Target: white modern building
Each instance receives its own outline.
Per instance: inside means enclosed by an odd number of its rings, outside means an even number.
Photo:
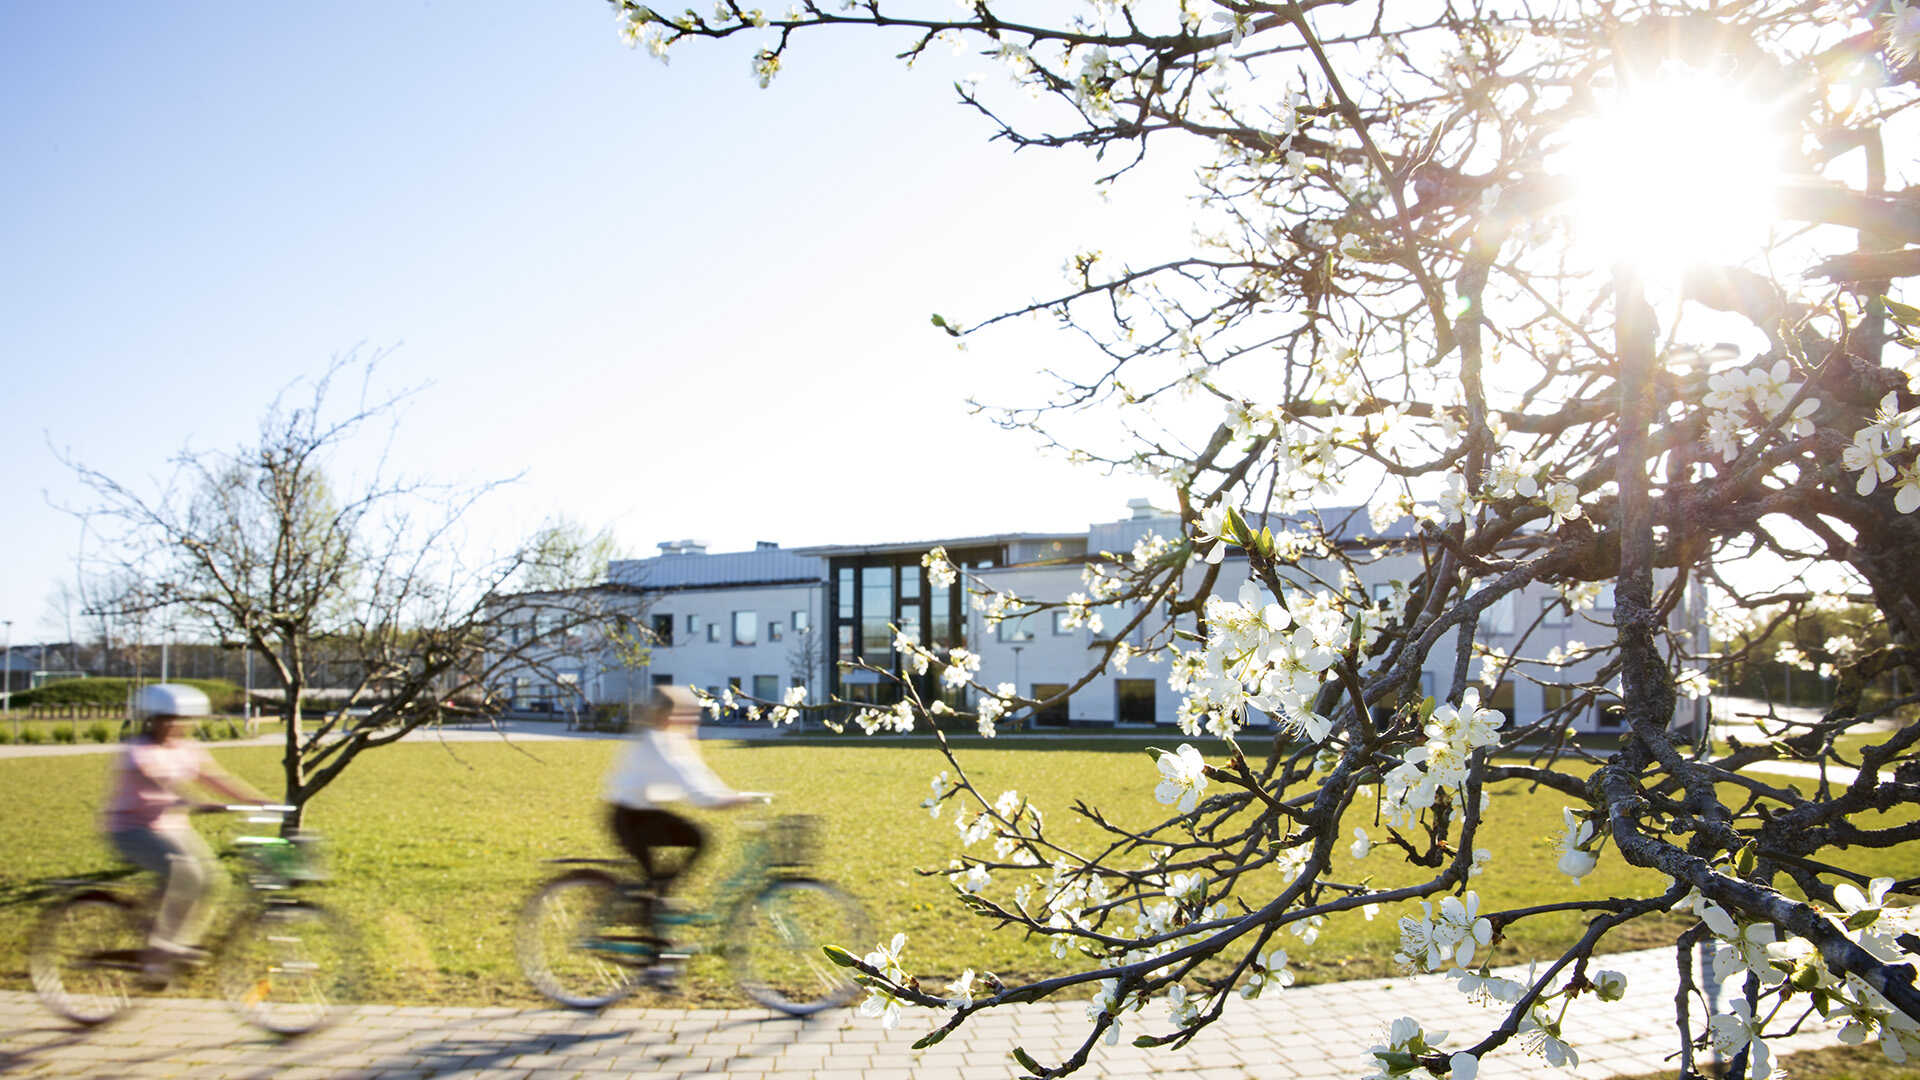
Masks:
[[[835,699],[886,704],[900,692],[889,679],[845,666],[854,662],[898,672],[893,626],[943,652],[961,644],[982,658],[976,681],[988,686],[1010,683],[1035,702],[1054,698],[1086,674],[1107,640],[1130,621],[1132,609],[1103,608],[1100,633],[1076,625],[1064,609],[1003,620],[993,627],[970,600],[966,579],[941,589],[931,583],[921,557],[938,546],[977,582],[1031,601],[1058,603],[1086,590],[1082,569],[1103,551],[1126,555],[1143,536],[1179,536],[1178,517],[1135,499],[1127,517],[1069,533],[1010,533],[901,542],[786,548],[764,541],[748,552],[708,553],[698,541],[663,542],[656,557],[613,562],[608,583],[634,599],[632,616],[651,631],[653,643],[643,663],[625,668],[588,655],[555,684],[515,687],[520,707],[576,689],[578,698],[602,704],[634,700],[650,685],[681,684],[717,693],[732,685],[762,700],[778,699],[789,686],[806,685],[811,702]],[[1559,684],[1596,682],[1594,659],[1548,666],[1544,658],[1612,642],[1611,592],[1603,589],[1589,610],[1572,611],[1557,588],[1534,584],[1495,603],[1482,615],[1482,644],[1524,658],[1486,700],[1525,723],[1565,704]],[[1032,720],[1036,726],[1146,728],[1175,725],[1180,701],[1168,684],[1168,662],[1139,655],[1121,672],[1108,670]],[[1362,566],[1362,583],[1378,601],[1420,569],[1417,555],[1393,552],[1391,542],[1408,538],[1404,522],[1393,536],[1372,535],[1364,507],[1321,511],[1320,520],[1340,544],[1375,552]],[[1454,679],[1453,633],[1434,649],[1421,676],[1423,692],[1444,695]],[[1303,559],[1287,575],[1300,588],[1338,580],[1339,568],[1333,559]],[[1232,597],[1249,574],[1245,557],[1230,553],[1219,569],[1214,593]],[[1604,693],[1575,720],[1581,730],[1605,729],[1613,722]],[[1694,620],[1692,598],[1676,617],[1676,631]],[[1205,567],[1191,567],[1183,594],[1189,595]],[[1281,534],[1290,522],[1273,517],[1262,523]],[[921,685],[928,696],[939,693],[935,679],[927,675]]]

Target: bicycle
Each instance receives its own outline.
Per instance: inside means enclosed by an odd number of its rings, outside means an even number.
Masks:
[[[859,990],[846,971],[826,959],[822,945],[849,946],[868,937],[868,919],[861,905],[833,884],[804,875],[819,828],[818,818],[788,815],[743,826],[746,839],[735,866],[704,912],[667,909],[638,877],[631,859],[559,858],[547,862],[574,867],[545,882],[526,903],[516,931],[516,949],[524,974],[537,990],[559,1004],[590,1012],[621,1000],[645,982],[672,991],[687,958],[704,951],[723,952],[736,985],[752,1001],[790,1016],[805,1016],[849,1003]],[[647,933],[647,907],[654,909],[656,934],[689,929],[706,940],[679,944]]]
[[[291,1037],[329,1026],[343,1014],[365,966],[358,937],[344,919],[315,902],[291,894],[294,889],[319,879],[315,836],[304,834],[290,837],[260,835],[235,837],[235,844],[246,858],[248,901],[210,941],[206,962],[215,965],[221,994],[246,1021],[272,1033]],[[157,970],[146,944],[155,896],[135,897],[94,877],[52,882],[65,893],[40,916],[32,933],[29,963],[32,985],[41,1002],[55,1013],[87,1028],[111,1021],[133,1007],[136,990],[159,990],[195,963],[175,958]],[[251,823],[277,823],[293,807],[234,805],[216,809],[249,814]]]

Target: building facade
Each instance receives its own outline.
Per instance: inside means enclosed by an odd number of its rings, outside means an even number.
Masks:
[[[776,700],[794,685],[805,685],[812,703],[831,698],[885,706],[902,692],[892,679],[867,669],[899,673],[893,628],[944,652],[962,645],[982,661],[974,681],[990,687],[1010,682],[1024,698],[1047,702],[1083,679],[1109,641],[1139,613],[1136,607],[1099,607],[1102,626],[1095,632],[1060,608],[990,623],[968,592],[968,580],[1032,601],[1058,603],[1088,590],[1082,575],[1088,559],[1104,552],[1124,554],[1150,536],[1179,537],[1178,517],[1135,499],[1127,517],[1070,533],[1009,533],[904,542],[787,548],[764,542],[747,552],[710,553],[693,540],[661,544],[659,556],[612,563],[610,581],[638,599],[630,610],[652,639],[643,664],[624,667],[589,660],[569,675],[583,698],[595,702],[632,701],[654,684],[681,684],[718,693],[733,686],[761,700]],[[1481,618],[1480,642],[1504,654],[1524,657],[1484,700],[1524,723],[1566,704],[1558,684],[1595,682],[1599,661],[1582,653],[1613,641],[1611,589],[1600,589],[1589,607],[1575,610],[1557,588],[1535,583],[1490,605]],[[1034,727],[1147,729],[1177,725],[1181,699],[1168,683],[1169,661],[1142,655],[1093,677],[1066,699],[1031,716]],[[1387,547],[1363,565],[1361,586],[1380,603],[1420,570],[1419,558]],[[1365,509],[1343,508],[1318,515],[1338,542],[1359,548],[1405,537],[1368,535]],[[1448,634],[1432,652],[1420,677],[1424,693],[1444,696],[1455,678],[1454,635]],[[1286,574],[1294,588],[1319,589],[1340,578],[1336,560],[1305,558]],[[1231,598],[1249,575],[1245,559],[1230,553],[1219,568],[1214,593]],[[921,559],[938,546],[966,575],[944,588],[933,583]],[[1604,695],[1574,721],[1578,730],[1606,730],[1617,722]],[[1670,629],[1684,634],[1699,621],[1698,604],[1690,596]],[[1151,612],[1129,636],[1136,647],[1164,616]],[[923,700],[944,696],[931,672],[918,677]],[[1189,595],[1206,567],[1190,567],[1183,594]],[[956,709],[968,703],[946,693]],[[1273,519],[1276,534],[1289,523]]]

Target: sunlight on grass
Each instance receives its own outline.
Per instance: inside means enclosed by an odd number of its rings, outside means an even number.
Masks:
[[[603,823],[598,787],[617,743],[406,745],[367,755],[314,805],[308,824],[326,835],[331,879],[314,894],[359,923],[376,958],[369,997],[383,1001],[531,1004],[538,1000],[519,975],[512,951],[513,919],[532,887],[552,871],[545,858],[615,855]],[[838,743],[707,743],[708,761],[739,788],[778,792],[777,811],[822,815],[828,829],[814,874],[841,884],[868,905],[876,933],[908,933],[907,965],[917,975],[943,980],[968,966],[1014,979],[1084,967],[1052,958],[1044,948],[963,913],[943,876],[922,877],[914,867],[943,868],[959,850],[951,805],[935,820],[918,806],[944,762],[929,745]],[[24,937],[42,898],[37,882],[115,866],[94,830],[110,754],[0,760],[0,811],[8,822],[0,852],[0,985],[24,989]],[[1140,749],[1046,749],[1028,745],[962,751],[974,779],[989,799],[1007,788],[1038,795],[1051,834],[1068,846],[1091,848],[1099,833],[1070,810],[1069,792],[1082,793],[1122,824],[1159,820],[1152,758]],[[1665,882],[1625,866],[1611,849],[1578,888],[1555,870],[1562,798],[1511,784],[1499,787],[1482,843],[1497,853],[1489,869],[1473,881],[1486,909],[1607,894],[1652,896]],[[1383,911],[1372,923],[1353,917],[1328,924],[1313,946],[1286,939],[1303,982],[1391,974],[1397,911]],[[1523,923],[1495,961],[1523,960],[1557,947],[1578,932],[1580,919],[1569,915]],[[740,819],[707,812],[697,817],[713,831],[715,854],[696,869],[685,895],[701,902],[730,862],[731,832]],[[1380,850],[1358,865],[1339,844],[1334,878],[1400,885],[1426,876]],[[222,761],[268,791],[275,790],[276,749],[214,747]],[[692,968],[687,1004],[734,1003],[718,958],[701,957]],[[1632,928],[1608,940],[1615,949],[1652,944],[1660,927]],[[215,848],[243,826],[222,817],[199,820]],[[1888,873],[1904,853],[1861,853],[1862,866]],[[1004,896],[1020,879],[1002,872],[992,888]],[[1379,841],[1386,833],[1356,814],[1345,829],[1364,824]]]

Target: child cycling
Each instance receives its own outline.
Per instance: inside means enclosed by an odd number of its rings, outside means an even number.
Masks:
[[[212,854],[188,821],[188,811],[207,807],[188,798],[184,789],[195,783],[236,801],[261,803],[267,800],[251,786],[225,772],[190,735],[188,721],[211,714],[208,698],[199,689],[181,684],[153,684],[140,688],[134,714],[146,722],[146,733],[130,741],[114,763],[111,792],[101,823],[110,845],[128,862],[160,875],[159,902],[147,944],[149,974],[160,975],[173,963],[205,958],[197,943],[208,919],[207,894],[217,868]]]

